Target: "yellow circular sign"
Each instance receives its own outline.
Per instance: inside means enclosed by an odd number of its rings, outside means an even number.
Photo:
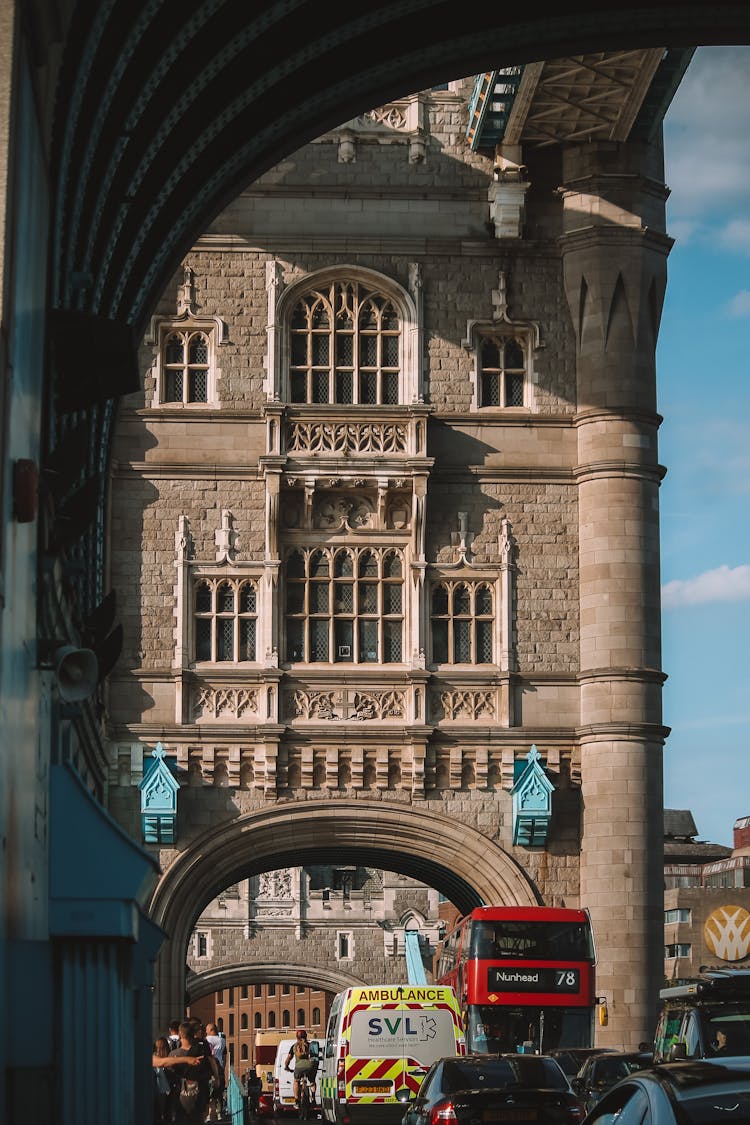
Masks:
[[[721,960],[733,962],[745,959],[750,952],[750,913],[744,908],[733,904],[716,908],[709,916],[704,926],[704,937],[709,950]]]

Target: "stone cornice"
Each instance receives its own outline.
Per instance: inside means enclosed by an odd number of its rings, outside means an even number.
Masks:
[[[647,667],[606,667],[604,668],[583,670],[576,674],[576,679],[579,684],[590,684],[602,682],[624,681],[652,683],[662,685],[668,678],[666,673],[659,669]]]
[[[647,227],[600,223],[588,225],[573,229],[558,237],[558,243],[563,254],[579,251],[587,251],[605,244],[609,247],[637,243],[666,255],[670,252],[675,240],[663,232]]]
[[[576,727],[575,736],[582,748],[593,743],[604,743],[630,741],[641,744],[645,742],[654,742],[663,743],[668,737],[671,732],[671,728],[659,724],[639,723],[602,723]]]
[[[576,466],[572,471],[576,483],[611,477],[622,478],[636,478],[660,483],[667,471],[665,467],[660,465],[646,465],[635,462],[610,460],[593,462]]]
[[[579,428],[585,425],[613,421],[629,422],[652,427],[658,429],[663,421],[663,416],[655,412],[635,409],[630,406],[614,406],[595,408],[588,408],[578,412],[572,417],[572,423],[574,427]]]

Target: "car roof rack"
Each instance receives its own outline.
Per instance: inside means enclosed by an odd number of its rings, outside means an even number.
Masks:
[[[719,966],[701,966],[699,978],[684,981],[680,984],[667,987],[660,990],[660,999],[678,999],[682,998],[705,999],[711,998],[715,999],[741,997],[750,997],[750,970]]]

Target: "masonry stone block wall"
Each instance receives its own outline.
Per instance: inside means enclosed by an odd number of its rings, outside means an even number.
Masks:
[[[396,103],[311,143],[259,179],[212,223],[164,294],[142,348],[143,390],[122,403],[112,470],[112,579],[120,594],[127,643],[110,687],[111,810],[137,836],[143,759],[161,739],[180,781],[177,843],[156,848],[165,876],[216,833],[272,808],[348,800],[441,817],[481,835],[495,864],[537,902],[590,907],[597,931],[600,993],[608,995],[612,1019],[601,1040],[628,1046],[649,1034],[660,942],[653,865],[658,867],[661,743],[658,599],[658,482],[653,356],[666,253],[658,145],[547,146],[524,153],[528,190],[518,236],[495,237],[488,202],[497,182],[493,153],[471,151],[466,138],[468,80]],[[351,293],[355,284],[391,300],[399,319],[398,396],[381,391],[347,408],[328,391],[315,393],[317,321],[304,338],[311,349],[301,361],[292,308],[305,292]],[[393,596],[380,569],[378,639],[358,644],[338,629],[344,617],[368,636],[364,604],[311,610],[316,575],[293,576],[293,549],[333,558],[399,555]],[[533,742],[555,787],[549,840],[545,848],[514,848],[510,788]],[[485,341],[520,341],[523,370],[511,395],[510,363],[493,392]],[[189,355],[175,383],[168,334],[204,334],[207,361],[195,385]],[[203,887],[174,943],[185,945],[197,916],[221,887],[244,876],[227,861]],[[427,881],[433,842],[403,848],[401,871]],[[439,589],[472,599],[470,609],[441,615]],[[329,938],[315,930],[303,937],[322,957]],[[381,326],[379,373],[386,380],[387,332]],[[289,390],[298,369],[308,381],[304,395]],[[480,596],[492,599],[482,634]],[[480,883],[456,858],[467,888]],[[214,602],[231,586],[232,608]],[[298,956],[285,936],[277,951]],[[435,886],[446,873],[434,864]]]

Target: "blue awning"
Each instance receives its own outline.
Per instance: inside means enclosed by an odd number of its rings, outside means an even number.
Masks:
[[[50,933],[54,936],[118,937],[138,942],[145,918],[143,911],[159,876],[160,869],[156,859],[139,846],[114,820],[89,792],[73,769],[64,764],[50,768]]]

